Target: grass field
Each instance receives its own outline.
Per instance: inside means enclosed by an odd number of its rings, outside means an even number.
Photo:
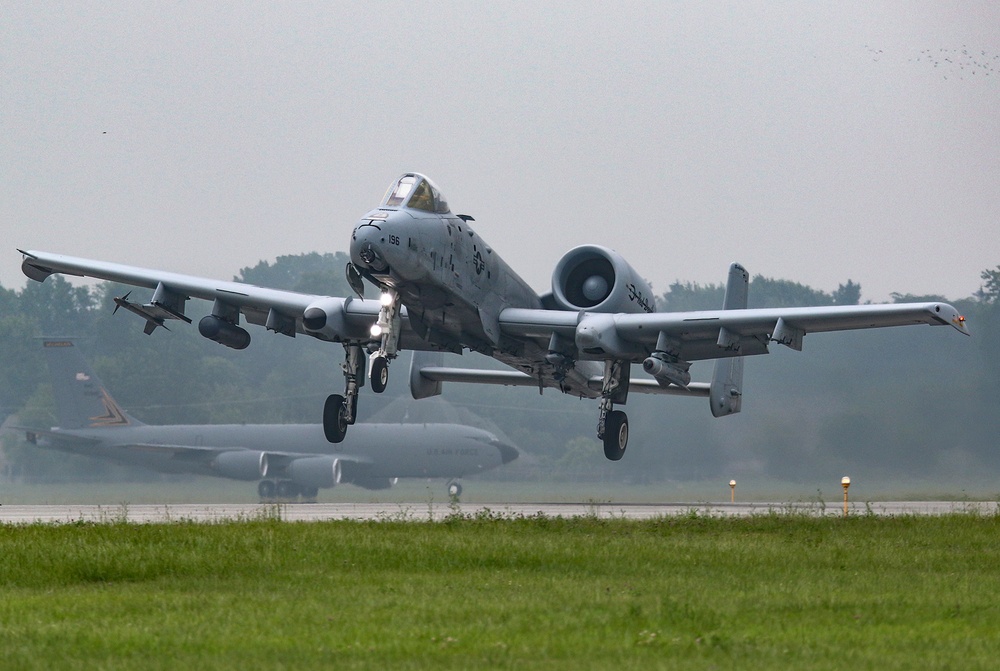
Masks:
[[[822,517],[773,514],[741,519],[706,518],[693,512],[685,517],[645,521],[543,518],[455,517],[440,523],[408,521],[292,523],[268,518],[216,524],[81,524],[0,526],[0,650],[4,669],[309,669],[314,668],[471,669],[476,668],[557,669],[994,669],[1000,647],[1000,517],[966,514],[937,517]]]

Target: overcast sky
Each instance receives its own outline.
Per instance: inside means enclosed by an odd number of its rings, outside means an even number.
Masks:
[[[11,289],[25,285],[16,248],[50,251],[226,279],[262,259],[311,251],[346,251],[352,227],[402,171],[424,171],[440,186],[455,212],[474,215],[479,233],[538,291],[548,290],[552,269],[568,248],[589,242],[614,247],[661,293],[675,280],[721,284],[729,262],[740,261],[754,274],[797,281],[828,292],[849,279],[862,284],[863,300],[885,301],[892,292],[967,297],[980,287],[979,272],[1000,265],[1000,2],[802,3],[414,2],[314,3],[130,2],[0,2],[0,284]]]

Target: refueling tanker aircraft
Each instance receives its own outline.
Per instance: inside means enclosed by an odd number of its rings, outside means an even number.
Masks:
[[[199,474],[246,481],[258,481],[258,492],[263,500],[298,498],[314,502],[319,490],[347,483],[371,490],[388,489],[401,477],[448,478],[448,494],[458,496],[463,491],[458,478],[494,468],[516,459],[519,451],[484,430],[456,424],[368,424],[360,427],[335,450],[326,440],[320,424],[234,425],[147,425],[132,417],[115,401],[88,364],[71,338],[42,338],[42,342],[50,371],[59,427],[48,429],[17,427],[24,430],[28,441],[39,446],[143,467],[162,472]]]
[[[380,394],[386,388],[389,366],[402,348],[416,350],[410,372],[410,390],[415,399],[440,394],[443,381],[551,387],[571,395],[599,400],[598,434],[608,460],[622,459],[629,435],[627,415],[614,407],[625,404],[629,393],[657,393],[707,397],[713,416],[721,417],[741,411],[744,356],[766,354],[770,342],[801,350],[807,333],[916,324],[949,325],[968,335],[965,320],[951,305],[939,302],[817,307],[747,309],[749,274],[740,264],[731,265],[722,310],[656,313],[652,289],[618,253],[603,246],[585,245],[569,250],[555,266],[551,292],[540,296],[512,270],[471,226],[472,216],[453,213],[439,189],[421,173],[406,173],[392,183],[379,206],[364,215],[352,230],[347,276],[358,298],[302,294],[34,251],[23,251],[22,271],[37,282],[54,273],[93,277],[153,289],[152,301],[141,305],[121,296],[115,303],[145,318],[147,335],[170,319],[189,321],[183,309],[189,297],[214,301],[213,312],[198,323],[202,336],[238,350],[250,344],[250,334],[239,325],[241,318],[287,337],[302,334],[344,345],[345,393],[328,396],[322,415],[327,440],[340,443],[357,416],[358,393],[365,381],[366,352],[371,354],[368,369],[372,390]],[[471,370],[434,365],[424,351],[463,353],[464,349],[484,353],[515,369],[507,371]],[[693,361],[717,359],[711,383],[692,382],[689,370]],[[379,301],[364,300],[364,279],[379,288]],[[632,376],[632,364],[640,364],[649,377]]]

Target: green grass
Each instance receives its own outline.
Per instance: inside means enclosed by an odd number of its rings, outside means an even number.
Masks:
[[[0,526],[0,648],[4,669],[348,668],[685,669],[993,669],[1000,650],[1000,517],[968,514],[933,517],[813,517],[774,514],[741,519],[714,519],[692,514],[683,517],[645,521],[543,518],[455,517],[440,523],[407,521],[294,523],[265,519],[213,524],[91,524]]]

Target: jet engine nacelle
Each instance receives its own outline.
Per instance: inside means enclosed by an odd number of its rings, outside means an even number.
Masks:
[[[200,320],[198,328],[201,335],[216,342],[231,348],[239,350],[244,349],[250,344],[251,336],[246,330],[214,315],[208,315]]]
[[[311,487],[326,488],[332,487],[340,483],[342,479],[342,466],[339,458],[328,456],[318,456],[314,457],[305,457],[293,460],[285,470],[289,478],[299,485]]]
[[[552,278],[552,298],[560,309],[577,311],[602,312],[623,312],[630,313],[653,312],[655,308],[653,293],[646,281],[614,250],[596,245],[582,245],[571,250],[563,256],[557,265]]]
[[[357,477],[350,480],[350,483],[368,490],[383,490],[391,488],[397,484],[399,478],[391,477],[384,477],[380,478],[368,477]]]
[[[211,463],[211,466],[220,476],[240,480],[259,480],[265,478],[268,472],[268,461],[266,453],[252,450],[233,450],[220,453]]]
[[[354,298],[324,297],[313,302],[304,310],[302,318],[302,326],[307,333],[321,339],[336,342],[352,340],[366,340],[371,337],[369,329],[374,320],[374,315],[367,320],[348,319],[348,307]]]

